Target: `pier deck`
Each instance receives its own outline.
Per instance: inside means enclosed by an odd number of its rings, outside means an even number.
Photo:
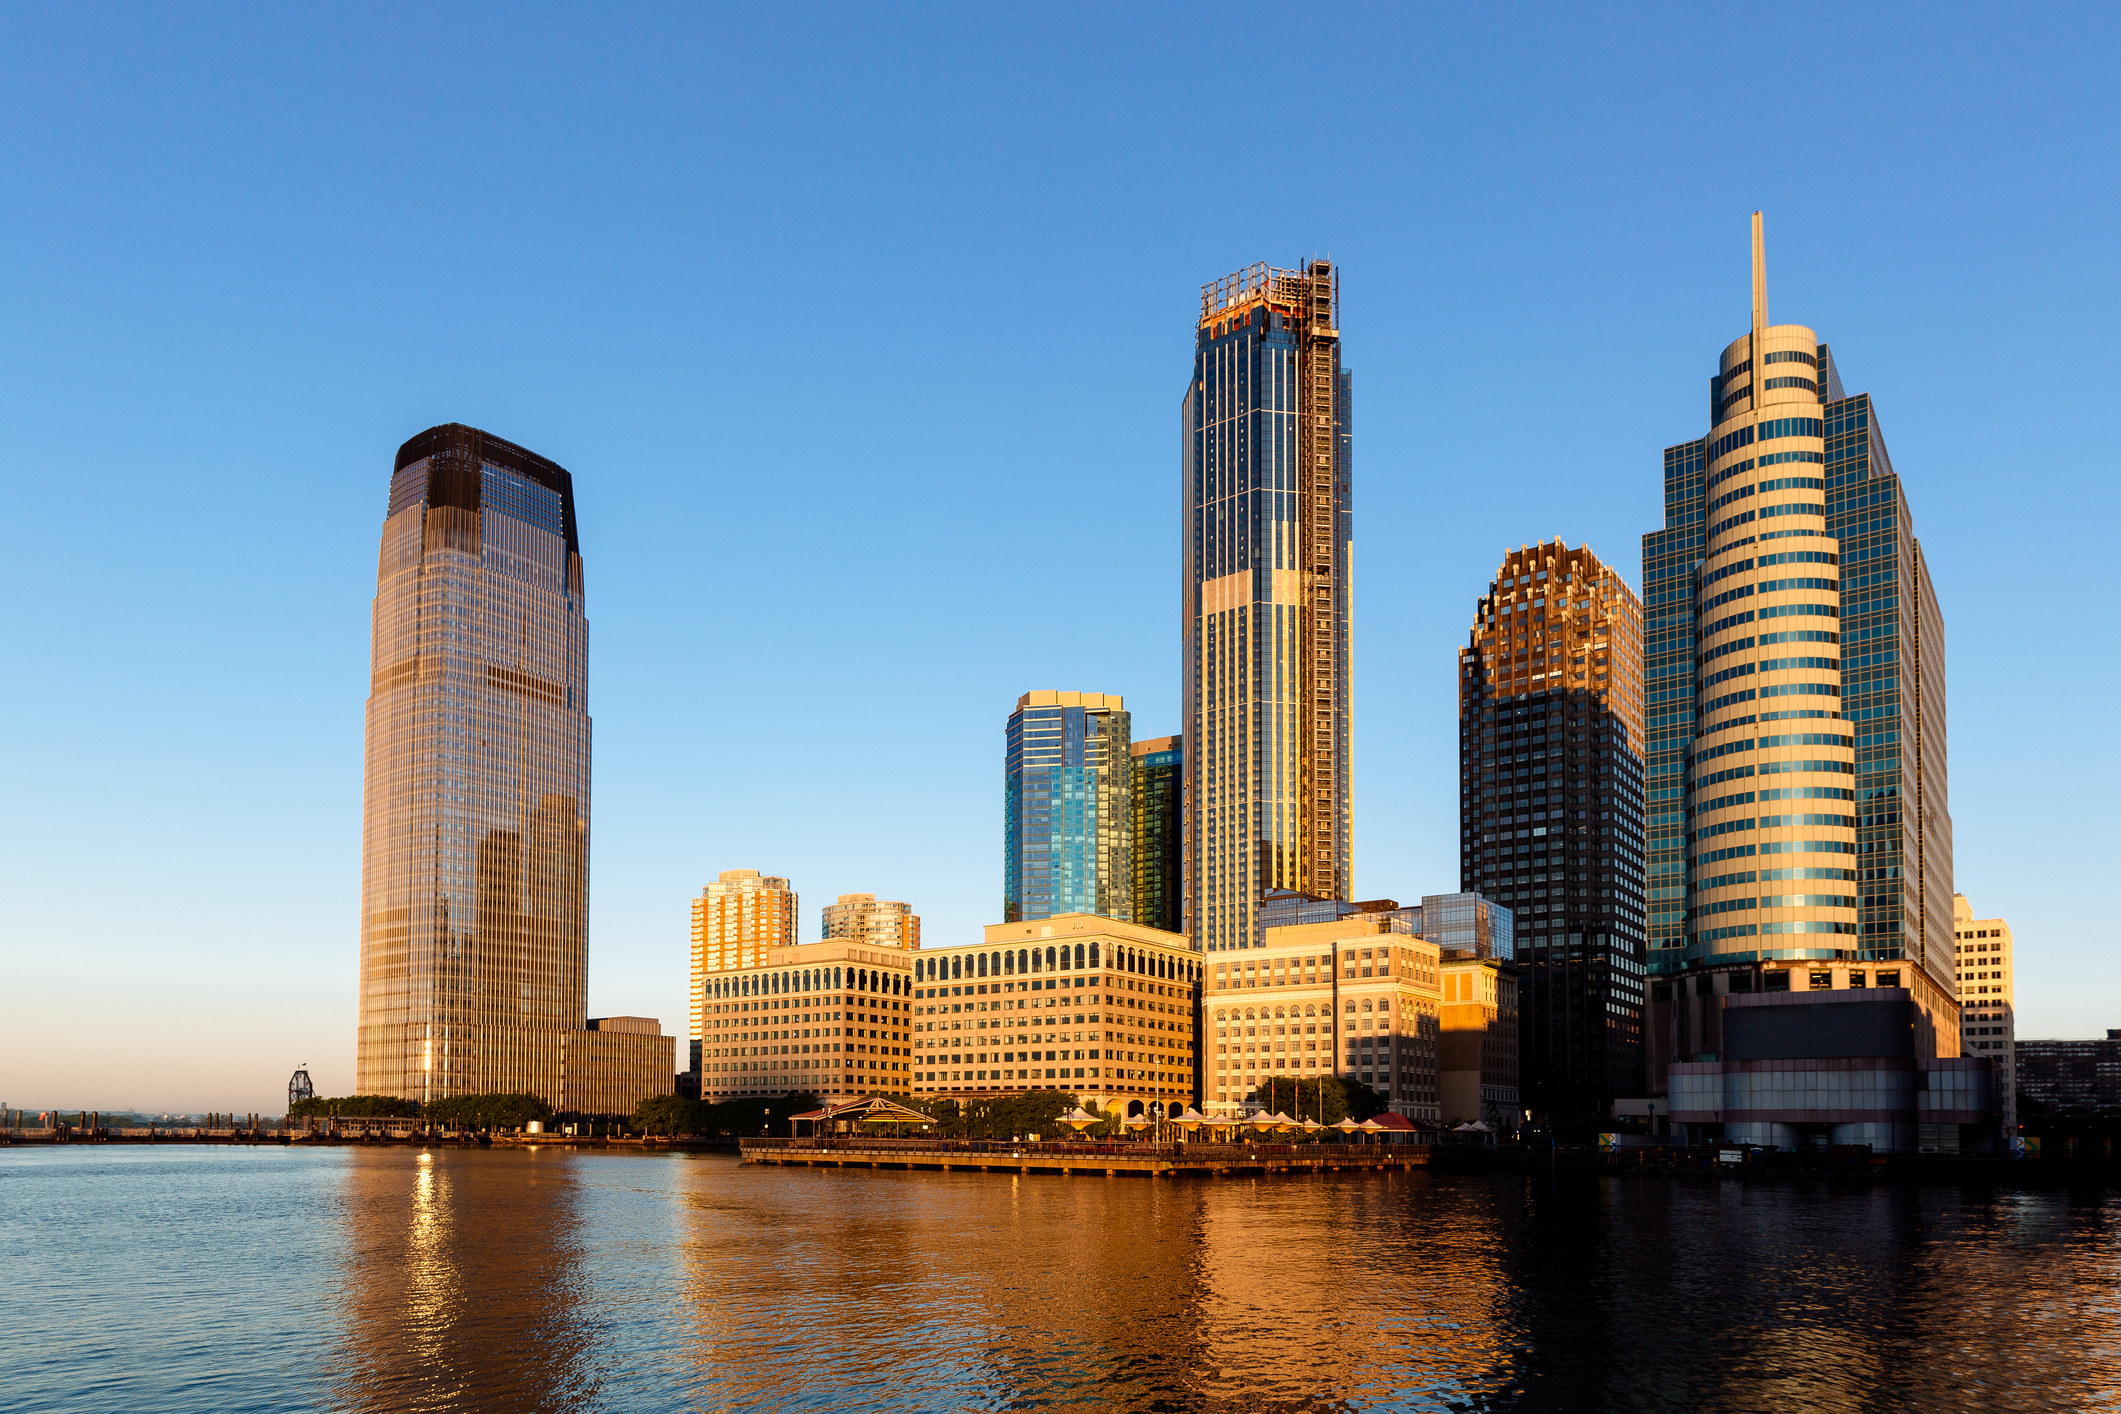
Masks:
[[[1428,1145],[1400,1143],[1313,1143],[1303,1144],[1151,1143],[1120,1141],[1082,1141],[1006,1142],[863,1138],[746,1138],[739,1143],[744,1162],[783,1166],[1101,1175],[1247,1174],[1352,1170],[1398,1170],[1428,1166],[1431,1151]]]

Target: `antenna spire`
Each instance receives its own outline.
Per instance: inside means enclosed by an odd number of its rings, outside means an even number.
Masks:
[[[1768,317],[1762,213],[1756,210],[1752,215],[1751,229],[1752,279],[1752,321],[1756,333],[1769,325]]]

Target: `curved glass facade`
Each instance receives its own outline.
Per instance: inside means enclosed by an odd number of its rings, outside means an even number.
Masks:
[[[372,688],[367,707],[357,1084],[359,1091],[424,1101],[467,1093],[526,1092],[559,1099],[565,1047],[585,1027],[590,725],[586,704],[587,627],[570,476],[564,468],[467,426],[449,425],[416,436],[398,454],[382,535],[372,622]]]
[[[1836,357],[1807,327],[1768,322],[1762,245],[1755,216],[1753,328],[1725,349],[1710,383],[1708,434],[1664,452],[1665,527],[1644,537],[1650,973],[1652,1014],[1653,1077],[1664,1063],[1723,1052],[1719,1000],[1730,993],[1902,988],[1911,993],[1925,1054],[1957,1055],[1957,1012],[1950,992],[1952,836],[1947,789],[1943,620],[1869,396],[1844,392]]]

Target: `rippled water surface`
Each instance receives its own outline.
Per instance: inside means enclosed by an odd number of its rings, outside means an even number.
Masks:
[[[1294,1409],[1779,1411],[2121,1409],[2121,1200],[2109,1192],[1761,1184],[1714,1180],[1338,1175],[1209,1181],[757,1169],[720,1156],[178,1148],[31,1149],[0,1152],[0,1410],[157,1410]]]

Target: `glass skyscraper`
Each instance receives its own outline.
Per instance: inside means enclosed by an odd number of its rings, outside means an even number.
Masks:
[[[1130,720],[1121,696],[1093,693],[1036,691],[1023,694],[1006,725],[1004,921],[1014,923],[1076,912],[1133,922],[1133,879]]]
[[[1664,451],[1665,529],[1644,536],[1645,656],[1652,1089],[1663,1063],[1722,1052],[1718,999],[1732,992],[1902,988],[1910,992],[1928,1055],[1958,1054],[1957,1008],[1952,996],[1952,830],[1947,798],[1943,621],[1900,481],[1892,467],[1869,395],[1845,393],[1837,360],[1810,328],[1768,322],[1763,242],[1754,216],[1752,330],[1726,347],[1710,383],[1709,434]]]
[[[410,439],[397,453],[379,554],[366,733],[357,1089],[420,1101],[483,1092],[532,1092],[563,1108],[600,1108],[671,1090],[671,1038],[585,1028],[591,729],[586,703],[587,628],[574,496],[569,472],[541,456],[472,428],[450,423]],[[630,1078],[614,1093],[590,1102],[591,1074],[617,1065]]]
[[[1133,921],[1168,932],[1184,932],[1184,757],[1182,736],[1169,736],[1132,742],[1133,880]]]
[[[1340,366],[1336,271],[1328,261],[1311,261],[1299,271],[1256,265],[1203,287],[1193,371],[1182,406],[1184,704],[1188,811],[1186,920],[1198,949],[1217,951],[1255,946],[1257,905],[1267,890],[1291,890],[1323,898],[1351,898],[1350,638],[1352,526],[1351,379]]]

